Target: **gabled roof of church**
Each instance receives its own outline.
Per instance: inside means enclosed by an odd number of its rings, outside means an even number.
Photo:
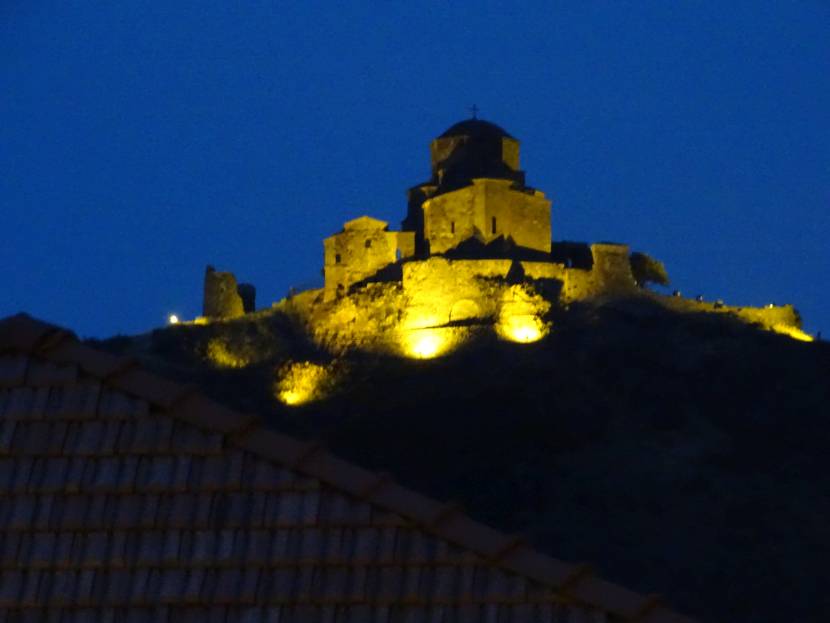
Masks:
[[[97,351],[79,342],[71,333],[20,314],[0,323],[0,619],[27,621],[291,621],[523,621],[548,622],[572,620],[688,623],[692,620],[669,611],[655,597],[644,597],[591,575],[590,570],[543,555],[516,539],[476,522],[452,505],[442,504],[332,455],[317,445],[261,428],[257,417],[229,410],[195,391],[150,374],[131,360]]]

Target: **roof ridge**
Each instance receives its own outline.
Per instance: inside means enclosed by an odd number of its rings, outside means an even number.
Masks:
[[[672,612],[663,606],[659,597],[639,594],[593,576],[590,567],[562,561],[530,547],[518,537],[491,528],[466,515],[455,503],[442,503],[396,483],[387,473],[371,471],[331,454],[320,442],[300,440],[262,427],[257,416],[246,415],[221,405],[190,386],[172,382],[146,370],[128,357],[117,357],[81,343],[73,333],[22,313],[0,320],[0,352],[20,352],[43,357],[57,363],[72,363],[102,383],[142,399],[162,409],[167,416],[221,434],[228,444],[317,479],[335,488],[404,517],[426,532],[469,550],[502,569],[526,577],[584,605],[608,611],[625,621],[655,623],[694,623],[693,619]]]

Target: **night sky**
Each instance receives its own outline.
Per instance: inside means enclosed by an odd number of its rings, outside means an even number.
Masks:
[[[367,213],[398,226],[405,213],[405,190],[429,177],[429,141],[478,105],[480,117],[497,123],[522,141],[522,162],[529,183],[552,198],[554,239],[625,242],[664,261],[675,289],[732,304],[794,303],[802,313],[808,331],[830,330],[830,1],[570,2],[353,3],[278,2],[60,2],[1,0],[0,5],[0,216],[1,316],[23,311],[91,337],[143,332],[163,324],[170,311],[190,318],[200,313],[203,272],[208,262],[256,285],[260,307],[282,298],[289,289],[321,286],[322,240],[351,218]]]

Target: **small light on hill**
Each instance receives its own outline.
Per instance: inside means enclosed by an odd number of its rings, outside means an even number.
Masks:
[[[807,342],[812,342],[816,339],[811,335],[796,327],[783,323],[779,323],[772,326],[771,330],[776,333],[789,336],[790,338]]]
[[[310,362],[289,362],[277,371],[277,378],[274,388],[276,397],[284,404],[291,406],[297,406],[323,398],[326,394],[329,387],[333,381],[330,371],[324,366]]]
[[[528,343],[535,342],[543,338],[547,332],[547,328],[541,320],[532,314],[524,314],[526,315],[510,316],[505,318],[501,318],[497,326],[497,331],[502,338],[519,343]]]
[[[180,321],[179,317],[175,314],[170,314],[168,317],[168,324],[173,325],[179,324]]]

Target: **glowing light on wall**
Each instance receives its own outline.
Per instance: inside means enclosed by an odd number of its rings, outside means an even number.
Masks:
[[[398,343],[399,352],[407,357],[415,359],[430,359],[450,354],[462,344],[471,338],[471,331],[469,327],[447,326],[433,327],[401,330],[399,334]]]
[[[771,330],[777,333],[785,335],[797,340],[809,342],[814,341],[814,337],[798,328],[790,325],[778,323],[772,326]]]
[[[547,326],[538,318],[534,315],[530,314],[503,317],[502,316],[496,326],[496,330],[501,337],[510,341],[522,343],[528,343],[535,342],[543,338],[547,333]]]
[[[233,351],[224,341],[214,338],[209,341],[207,345],[206,354],[211,363],[219,367],[228,368],[243,368],[251,363],[249,357]]]
[[[278,370],[274,389],[276,397],[285,404],[291,406],[298,406],[322,398],[325,394],[331,380],[329,370],[324,366],[309,362],[291,362]]]
[[[543,338],[549,332],[549,326],[541,318],[550,310],[550,303],[526,285],[513,285],[505,294],[495,329],[501,338],[512,342],[525,343],[535,342]]]
[[[449,346],[449,341],[446,335],[441,334],[442,329],[433,328],[429,329],[422,329],[410,330],[405,334],[403,346],[406,354],[411,357],[421,359],[428,359],[436,357],[447,351]]]

